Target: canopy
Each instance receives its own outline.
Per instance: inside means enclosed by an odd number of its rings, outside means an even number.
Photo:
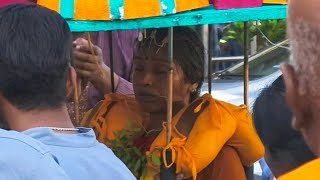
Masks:
[[[65,18],[71,18],[75,20],[110,20],[129,19],[144,18],[156,16],[167,15],[194,9],[205,7],[209,5],[209,0],[143,0],[73,0],[38,0],[38,4],[45,6],[58,12]]]
[[[185,0],[127,0],[49,0],[38,0],[38,4],[40,4],[57,11],[67,20],[72,32],[95,31],[117,30],[126,29],[138,29],[151,28],[198,25],[250,21],[276,19],[283,19],[287,17],[287,5],[265,5],[261,7],[253,8],[234,9],[224,10],[217,10],[210,4],[208,0],[189,0],[186,4]]]

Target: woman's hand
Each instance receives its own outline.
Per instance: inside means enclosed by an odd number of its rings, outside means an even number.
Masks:
[[[79,38],[74,41],[74,67],[78,75],[83,81],[87,81],[91,82],[96,89],[102,94],[106,94],[111,92],[111,80],[110,68],[104,64],[102,50],[98,46],[92,45],[92,47],[94,54],[92,54],[89,46],[89,42],[83,38]],[[119,78],[115,73],[114,76],[115,87],[118,85]]]

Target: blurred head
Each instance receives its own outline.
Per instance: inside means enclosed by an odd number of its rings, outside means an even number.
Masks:
[[[285,98],[285,90],[282,76],[280,76],[272,85],[265,88],[261,93],[254,103],[253,112],[254,121],[257,132],[263,142],[266,151],[265,158],[273,174],[277,177],[298,167],[315,158],[314,154],[310,150],[304,141],[303,136],[297,131],[292,128],[291,125],[292,114],[287,105]]]
[[[136,99],[144,111],[149,112],[161,112],[166,111],[166,105],[168,74],[169,67],[168,58],[168,28],[162,28],[160,29],[151,29],[147,30],[147,38],[140,42],[138,49],[134,56],[134,66],[133,83]],[[203,44],[194,31],[186,27],[175,27],[173,33],[173,55],[174,59],[173,72],[173,102],[180,102],[185,105],[189,103],[198,97],[204,77],[204,57],[205,53]]]
[[[70,67],[72,50],[72,38],[70,30],[67,24],[61,16],[55,12],[46,8],[33,4],[17,4],[4,7],[0,9],[0,86],[0,107],[5,110],[8,106],[13,107],[21,111],[42,110],[53,109],[62,107],[65,103],[67,94],[71,92],[75,83],[75,73],[74,69]]]
[[[306,142],[310,146],[311,150],[319,156],[320,154],[320,138],[318,134],[320,126],[320,81],[319,77],[320,73],[320,53],[319,49],[320,43],[320,17],[319,13],[314,13],[320,11],[320,4],[315,0],[291,0],[289,4],[288,31],[291,48],[291,55],[290,64],[285,64],[282,66],[282,70],[286,86],[286,95],[289,106],[293,113],[293,119],[292,124],[294,128],[302,132]]]

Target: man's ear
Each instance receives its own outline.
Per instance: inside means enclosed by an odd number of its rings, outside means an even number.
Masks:
[[[72,96],[74,92],[74,90],[77,85],[77,75],[75,70],[71,65],[69,68],[68,74],[68,78],[66,84],[66,94],[68,98],[68,99],[72,98]]]
[[[303,104],[300,100],[304,98],[300,92],[299,94],[299,89],[301,89],[298,79],[297,73],[295,71],[292,65],[286,63],[281,66],[281,68],[286,88],[286,97],[287,103],[289,107],[293,114],[292,125],[294,129],[298,130],[302,128],[304,123],[304,116],[303,118],[304,110]]]

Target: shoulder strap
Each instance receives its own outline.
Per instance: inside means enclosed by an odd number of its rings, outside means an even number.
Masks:
[[[176,126],[176,127],[180,133],[181,132],[184,136],[188,137],[188,136],[192,129],[196,121],[200,115],[208,106],[210,102],[208,100],[199,98],[190,104],[185,110],[181,116]]]

